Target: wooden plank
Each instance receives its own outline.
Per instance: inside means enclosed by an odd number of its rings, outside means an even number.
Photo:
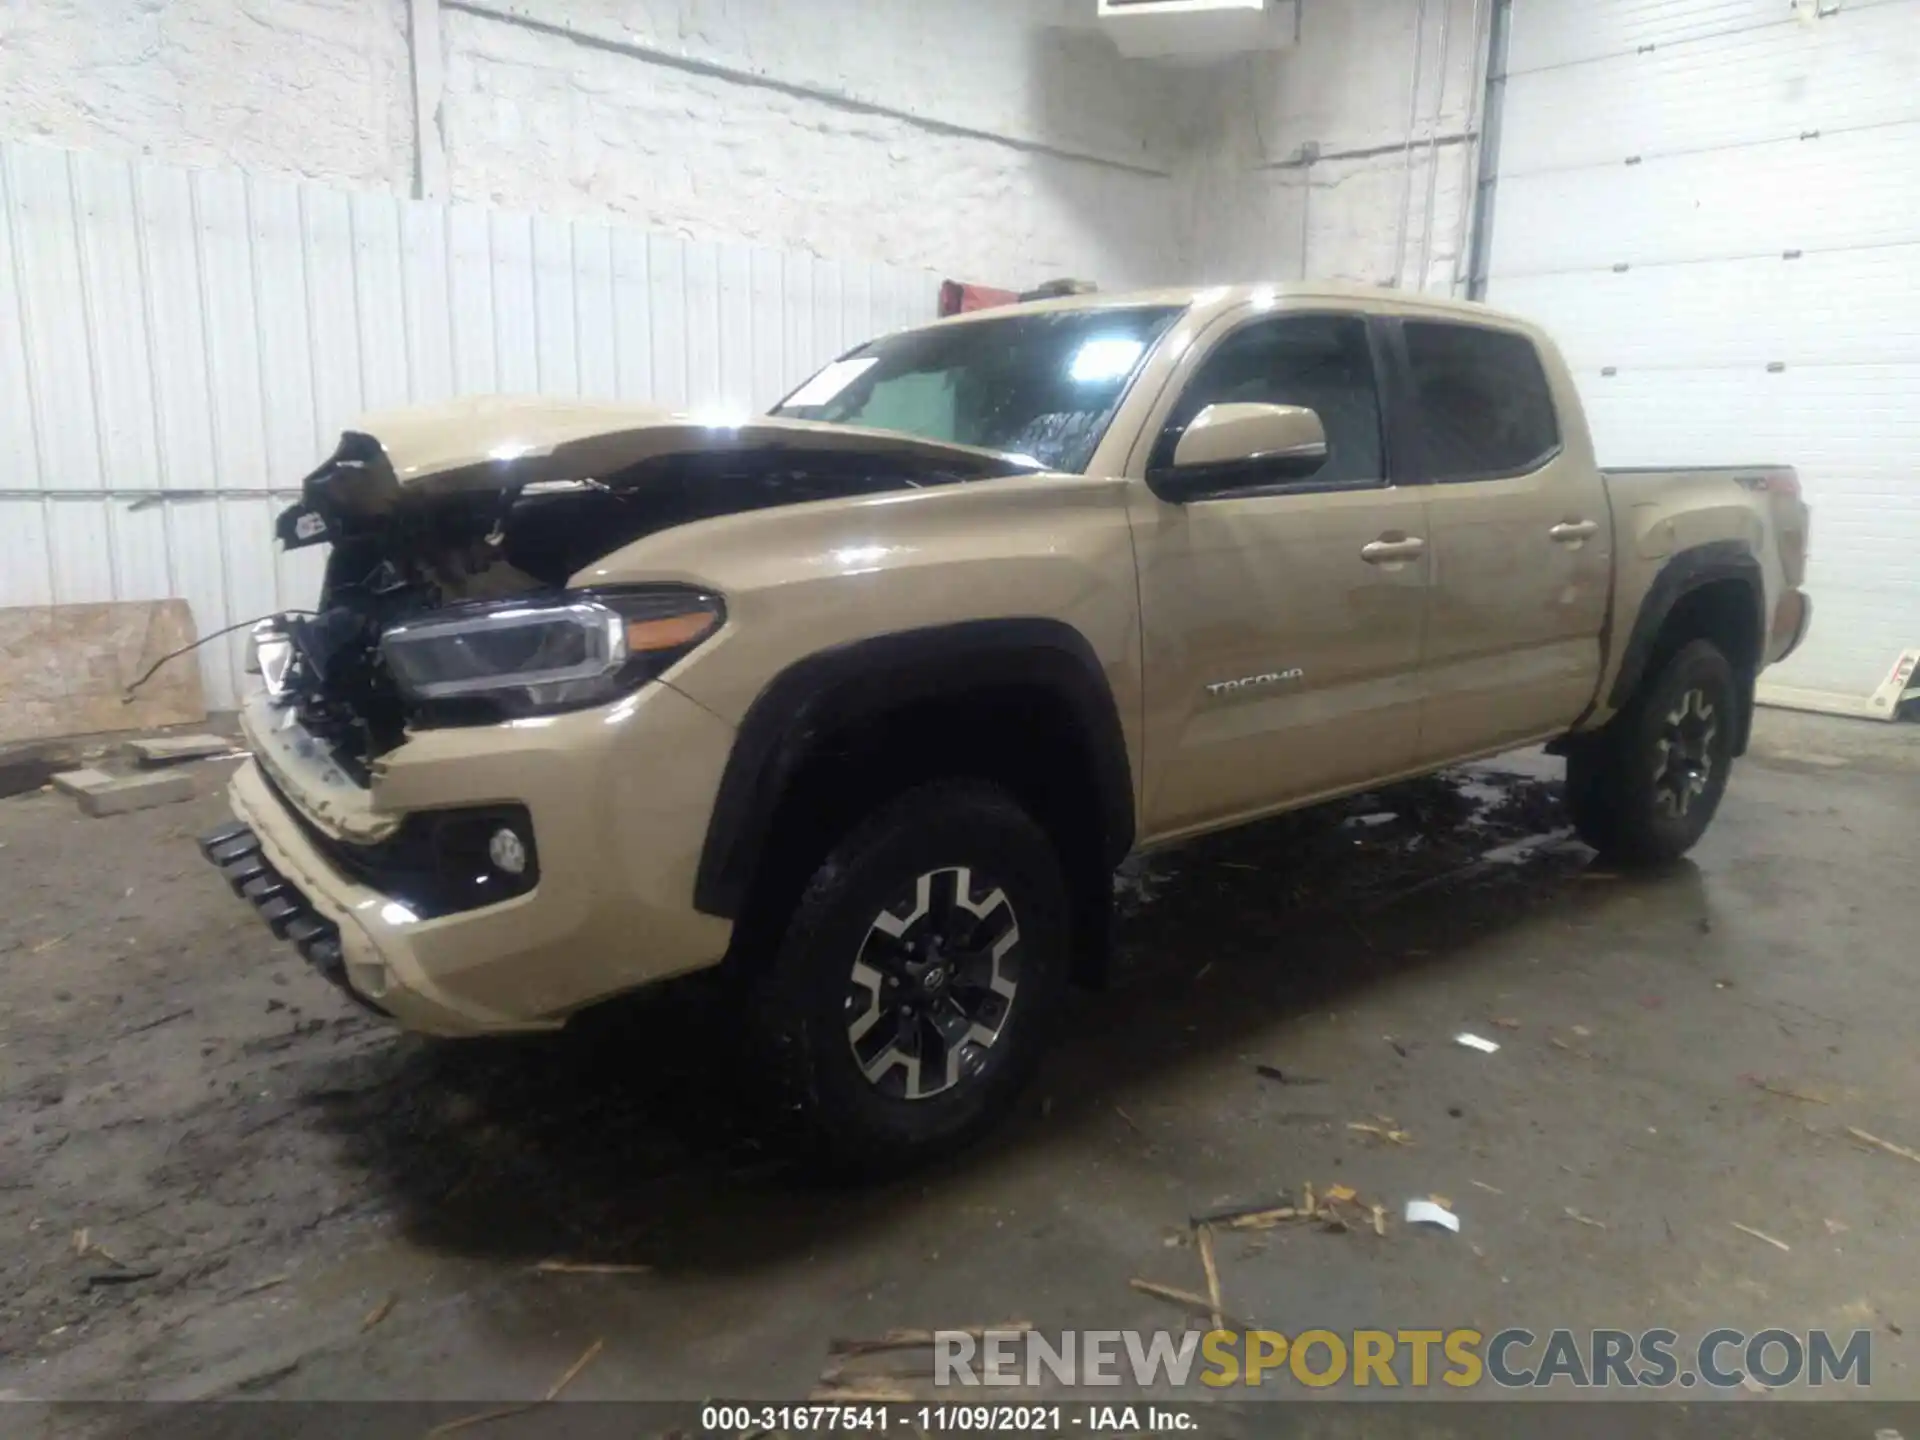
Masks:
[[[197,668],[188,660],[163,666],[130,703],[123,703],[123,689],[165,653],[191,643],[195,631],[184,600],[38,606],[0,609],[0,743],[204,721],[207,712]],[[95,504],[72,502],[60,507],[77,512],[99,511]]]

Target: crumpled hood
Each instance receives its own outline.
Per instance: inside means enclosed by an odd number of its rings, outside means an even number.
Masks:
[[[427,406],[367,414],[354,423],[343,438],[342,451],[355,451],[350,460],[377,474],[384,470],[402,489],[429,492],[498,489],[540,482],[605,478],[640,462],[675,453],[768,449],[890,456],[922,463],[945,463],[967,471],[1016,473],[1037,467],[994,452],[884,431],[770,417],[708,418],[654,407],[537,397],[483,396]]]
[[[1041,468],[1029,459],[891,432],[769,417],[743,417],[736,424],[648,407],[545,398],[489,396],[366,415],[344,433],[334,453],[303,480],[301,499],[278,516],[275,534],[288,549],[339,541],[348,534],[382,528],[395,516],[500,497],[506,506],[542,487],[577,487],[622,497],[652,494],[654,524],[667,525],[739,510],[847,495],[1035,473]],[[643,512],[623,504],[620,524],[625,527]]]

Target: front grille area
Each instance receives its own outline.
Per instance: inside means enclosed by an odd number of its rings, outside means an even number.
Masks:
[[[338,927],[314,910],[303,894],[266,861],[258,838],[248,824],[236,823],[199,838],[201,853],[218,868],[236,894],[253,905],[276,938],[292,942],[317,972],[361,1005],[380,1014],[386,1013],[348,985]]]

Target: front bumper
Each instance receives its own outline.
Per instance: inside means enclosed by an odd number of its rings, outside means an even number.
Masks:
[[[382,1015],[388,1012],[358,992],[348,982],[339,926],[316,911],[303,893],[265,859],[260,839],[249,825],[237,822],[200,838],[201,853],[219,869],[237,896],[252,904],[277,938],[292,942],[317,973],[362,1005]]]
[[[231,886],[328,979],[406,1028],[445,1036],[550,1030],[595,1001],[720,960],[732,927],[693,906],[694,877],[712,803],[732,740],[732,728],[668,687],[656,686],[616,706],[524,724],[420,732],[382,759],[362,814],[348,816],[281,731],[269,736],[277,712],[256,703],[242,716],[257,758],[235,773],[228,794],[238,824],[201,842]],[[539,880],[531,891],[478,908],[424,916],[354,873],[337,858],[342,845],[364,843],[369,817],[392,819],[419,812],[506,804],[525,806],[539,849]]]

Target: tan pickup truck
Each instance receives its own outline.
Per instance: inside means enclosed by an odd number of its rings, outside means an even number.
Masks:
[[[1100,975],[1115,864],[1128,854],[1466,759],[1544,741],[1568,758],[1570,812],[1582,837],[1623,862],[1661,862],[1688,850],[1711,819],[1748,732],[1756,675],[1804,636],[1807,515],[1793,470],[1774,466],[1601,473],[1567,367],[1537,328],[1483,307],[1305,284],[1072,298],[979,313],[878,339],[829,366],[763,419],[715,425],[651,410],[490,399],[371,418],[347,434],[278,525],[286,545],[331,544],[319,613],[269,622],[254,638],[263,685],[244,715],[253,757],[231,786],[237,823],[202,842],[236,889],[325,975],[404,1026],[447,1036],[551,1028],[599,1000],[723,961],[753,1013],[769,1073],[831,1154],[884,1166],[957,1143],[993,1119],[1034,1067],[1065,985]]]

